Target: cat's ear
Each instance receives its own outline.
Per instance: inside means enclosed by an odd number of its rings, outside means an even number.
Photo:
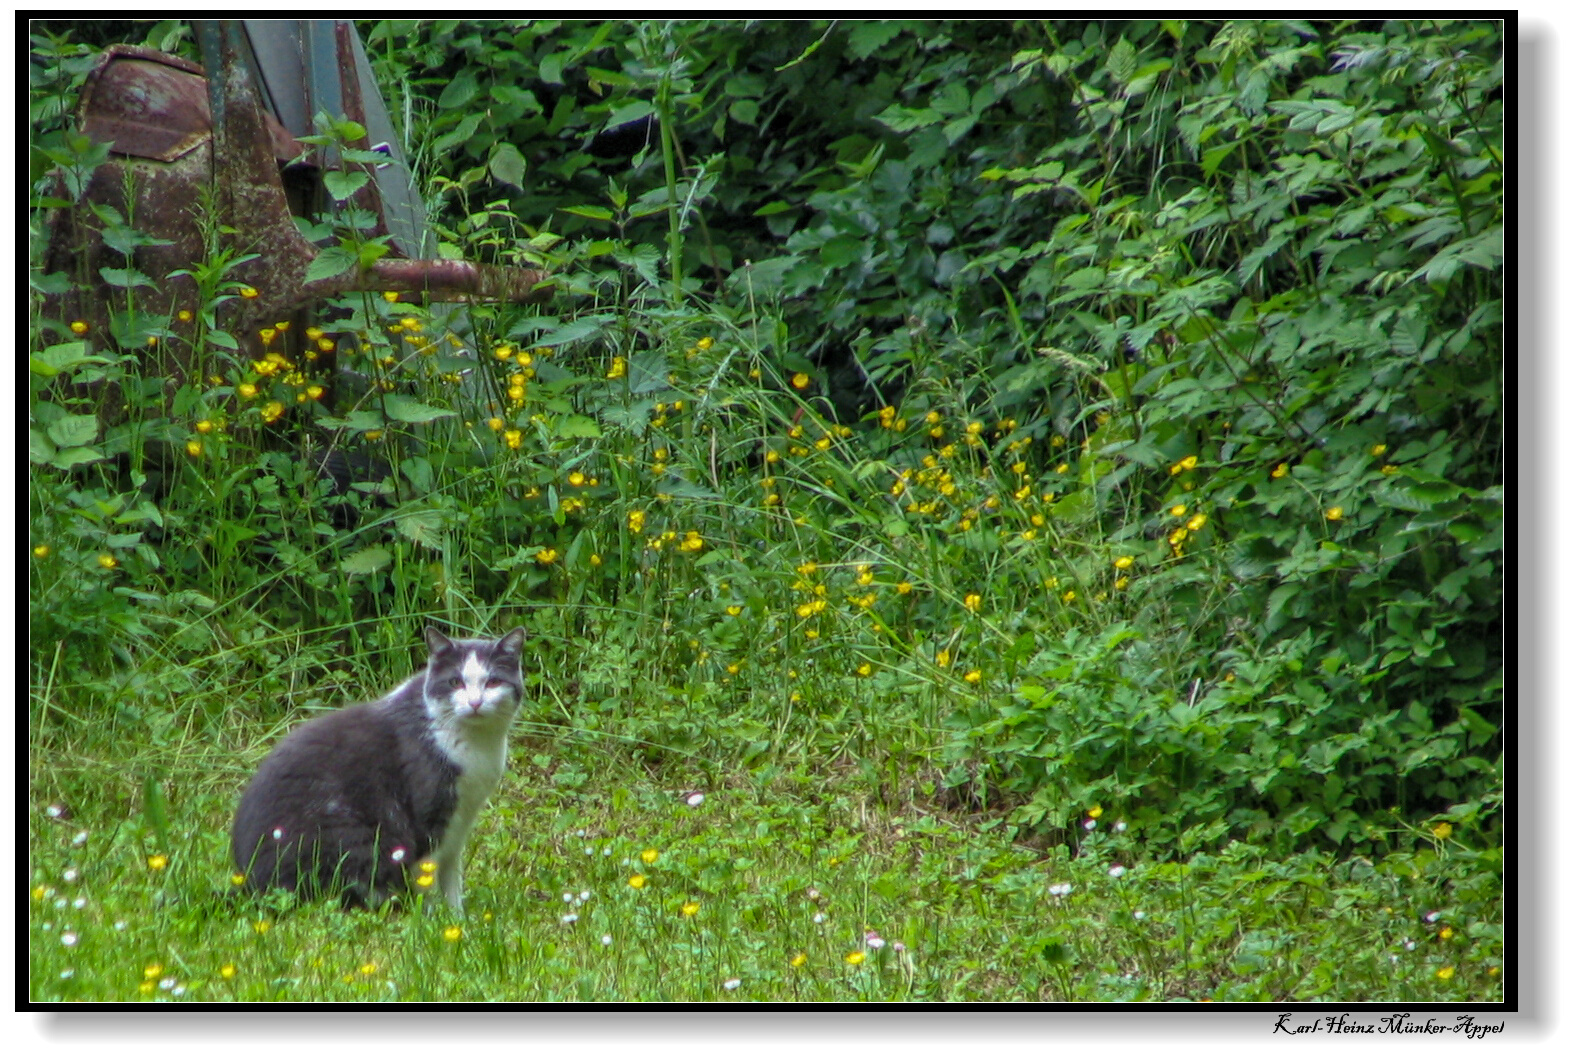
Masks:
[[[495,655],[518,656],[521,652],[525,635],[525,630],[523,626],[514,629],[499,639],[495,647]]]
[[[451,640],[435,627],[430,625],[425,628],[425,636],[430,655],[435,656],[453,646]]]

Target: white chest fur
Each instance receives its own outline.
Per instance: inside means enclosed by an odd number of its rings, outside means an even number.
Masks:
[[[512,687],[488,687],[487,668],[471,655],[459,673],[464,685],[428,692],[426,699],[436,745],[460,771],[456,784],[456,808],[432,855],[438,866],[439,886],[451,908],[461,912],[463,851],[479,812],[502,778],[507,754],[507,735],[518,702]]]

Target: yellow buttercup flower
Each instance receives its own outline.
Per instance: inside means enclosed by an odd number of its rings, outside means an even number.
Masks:
[[[98,564],[105,569],[113,569],[119,564],[114,556],[106,553],[98,556]]]
[[[791,381],[792,385],[797,389],[802,390],[808,386],[810,382],[810,378],[806,373],[796,373],[792,376]]]
[[[700,905],[698,902],[691,901],[684,904],[681,908],[681,913],[687,917],[693,917],[700,911]]]
[[[658,859],[660,854],[657,848],[648,848],[641,852],[640,857],[643,862],[649,864],[655,863]]]
[[[1342,506],[1334,506],[1325,511],[1325,517],[1330,521],[1339,521],[1343,518],[1344,512]]]
[[[861,951],[854,951],[845,955],[845,959],[846,963],[852,966],[861,964],[866,958],[866,954]]]
[[[1179,504],[1172,506],[1169,510],[1169,514],[1175,517],[1181,517],[1187,513],[1187,505]]]
[[[1372,446],[1369,452],[1371,456],[1378,457],[1384,454],[1388,448],[1386,444],[1381,443]]]
[[[964,606],[971,612],[978,613],[981,607],[982,599],[980,595],[976,594],[968,594],[964,600]]]
[[[638,873],[631,876],[628,880],[628,885],[635,889],[640,889],[644,887],[647,882],[647,878],[643,875]]]
[[[236,975],[238,970],[235,964],[228,963],[220,967],[219,972],[220,977],[227,981],[233,979]]]
[[[1124,570],[1130,568],[1134,563],[1134,557],[1130,556],[1122,556],[1114,561],[1114,567],[1120,570]]]
[[[791,968],[799,968],[803,966],[808,959],[807,955],[801,952],[791,959],[789,963]]]
[[[453,942],[458,942],[461,938],[463,933],[461,927],[457,925],[450,925],[443,931],[443,936],[446,941]]]
[[[1284,462],[1278,464],[1271,473],[1271,477],[1277,479],[1285,477],[1288,473],[1288,465]]]
[[[239,293],[243,298],[252,299],[259,297],[259,290],[249,286],[244,286],[239,289]]]
[[[37,558],[41,559],[47,557],[52,549],[47,545],[38,545],[33,548],[33,555]]]
[[[964,681],[972,685],[978,685],[982,680],[982,672],[978,669],[972,669],[964,675]]]
[[[543,565],[548,565],[552,563],[557,559],[558,555],[557,551],[552,548],[546,548],[539,551],[535,554],[536,561]]]

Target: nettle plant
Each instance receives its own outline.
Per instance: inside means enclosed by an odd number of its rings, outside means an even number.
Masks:
[[[1089,440],[1091,513],[1126,505],[1111,538],[1134,549],[1131,595],[1149,607],[1132,632],[1119,625],[1098,638],[1070,635],[1043,656],[1040,684],[1026,684],[966,732],[970,752],[996,762],[995,776],[1035,796],[1024,818],[1055,816],[1099,787],[1162,828],[1193,824],[1217,837],[1239,829],[1294,839],[1313,830],[1340,844],[1389,835],[1368,817],[1388,808],[1473,823],[1499,810],[1501,697],[1501,177],[1498,30],[1469,24],[1432,36],[1405,25],[1331,38],[1304,25],[1230,25],[1206,42],[1165,26],[1153,43],[1189,50],[1203,83],[1187,85],[1130,45],[1101,58],[1075,43],[1019,56],[1014,62],[1074,83],[1090,132],[1047,151],[1038,164],[986,173],[1031,194],[1062,190],[1089,202],[1028,256],[1064,319],[1042,330],[1048,345],[1081,348],[1102,366],[1090,408],[1110,418]],[[1103,192],[1123,175],[1112,146],[1151,151],[1165,191]]]

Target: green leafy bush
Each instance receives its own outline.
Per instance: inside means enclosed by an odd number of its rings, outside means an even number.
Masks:
[[[1501,780],[1501,30],[1498,23],[1161,22],[369,23],[363,31],[430,197],[444,255],[549,267],[559,293],[545,309],[480,305],[453,314],[367,295],[330,304],[304,352],[249,355],[207,308],[190,320],[159,315],[128,265],[123,322],[106,334],[35,325],[32,418],[35,681],[118,699],[217,650],[249,689],[278,689],[277,661],[366,669],[404,651],[421,618],[528,621],[542,649],[542,713],[587,736],[610,735],[644,758],[708,752],[767,776],[791,778],[856,757],[873,772],[894,752],[950,798],[997,804],[1020,830],[1079,837],[1089,809],[1124,816],[1157,852],[1192,851],[1242,836],[1282,847],[1414,840],[1426,819],[1496,836]],[[71,84],[66,47],[41,42],[35,125],[53,128]],[[40,137],[39,208],[96,155]],[[321,267],[349,267],[380,248],[343,217],[322,223]],[[208,363],[171,393],[143,346],[148,333]],[[189,275],[213,309],[241,291],[218,253]],[[100,412],[105,385],[130,393],[125,421]],[[35,273],[41,291],[69,277]]]

